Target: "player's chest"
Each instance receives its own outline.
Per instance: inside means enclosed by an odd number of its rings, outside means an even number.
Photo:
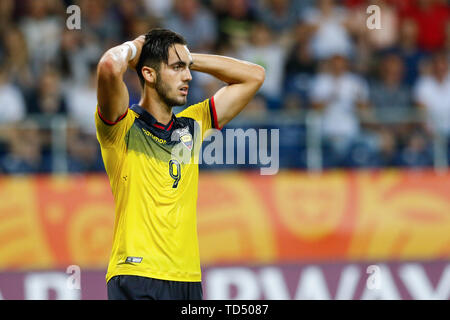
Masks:
[[[166,162],[175,159],[183,163],[183,159],[188,160],[192,157],[196,143],[197,133],[195,129],[194,121],[190,119],[183,119],[183,121],[175,120],[169,130],[159,128],[140,119],[137,119],[126,136],[127,151],[137,153],[143,156]]]

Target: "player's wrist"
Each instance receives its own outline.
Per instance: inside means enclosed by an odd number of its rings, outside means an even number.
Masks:
[[[131,53],[129,58],[128,61],[134,60],[137,54],[137,50],[138,51],[136,46],[132,41],[128,41],[123,44],[123,45],[128,46],[129,50],[130,48]]]
[[[142,35],[131,41],[128,41],[124,43],[130,51],[128,63],[128,67],[134,70],[135,70],[136,66],[138,63],[142,50],[142,48],[145,42],[145,37],[146,36]]]
[[[195,53],[191,53],[192,62],[193,62],[191,66],[191,70],[197,71],[201,71],[202,60],[201,59],[201,54]]]

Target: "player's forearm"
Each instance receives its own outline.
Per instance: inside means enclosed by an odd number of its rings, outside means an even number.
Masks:
[[[114,76],[122,76],[126,71],[128,67],[128,62],[130,58],[132,53],[131,48],[127,45],[123,44],[112,48],[105,52],[105,53],[100,60],[98,66],[98,70],[99,74],[109,75]]]
[[[128,91],[123,79],[123,75],[128,67],[133,67],[139,58],[140,52],[144,38],[140,37],[133,40],[133,45],[123,44],[109,49],[101,58],[97,67],[97,92],[98,106],[104,119],[114,123],[119,117],[123,115],[128,106],[129,98]]]
[[[252,82],[260,83],[264,82],[265,72],[264,68],[256,64],[234,58],[216,55],[204,54],[192,54],[193,64],[191,70],[207,73],[229,84]]]

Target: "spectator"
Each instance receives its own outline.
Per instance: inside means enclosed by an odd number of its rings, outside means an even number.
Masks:
[[[425,52],[419,48],[417,44],[418,34],[418,25],[413,19],[405,19],[401,22],[400,29],[400,37],[397,45],[385,51],[397,54],[403,59],[405,67],[405,74],[404,81],[408,86],[412,86],[416,81],[422,67],[423,62],[427,56]]]
[[[391,130],[387,130],[381,129],[377,136],[378,139],[377,144],[378,142],[377,151],[375,156],[374,165],[377,167],[396,167],[401,164],[400,159],[398,147],[398,142]]]
[[[315,59],[326,59],[335,54],[339,54],[349,56],[353,51],[353,46],[350,35],[348,31],[349,25],[347,11],[342,7],[335,5],[334,0],[319,0],[317,6],[305,11],[303,18],[309,33],[311,34],[310,44],[312,52]]]
[[[127,39],[134,39],[141,35],[145,34],[151,29],[159,26],[157,21],[155,17],[151,16],[144,16],[138,15],[133,18],[130,22],[128,27],[129,35]]]
[[[372,127],[378,132],[384,132],[385,136],[389,133],[398,143],[399,146],[401,142],[407,141],[411,135],[411,131],[417,127],[417,123],[414,112],[415,110],[412,106],[411,92],[409,87],[402,82],[404,71],[404,64],[402,59],[395,53],[386,53],[382,58],[379,64],[379,74],[377,79],[372,82],[370,89],[370,101],[378,123]],[[389,138],[384,137],[384,142]],[[383,141],[383,137],[380,137],[381,141]],[[380,146],[382,151],[382,143]]]
[[[415,0],[409,8],[402,14],[403,18],[409,18],[415,21],[418,26],[418,43],[420,48],[427,51],[432,51],[442,49],[445,41],[445,30],[450,21],[450,13],[448,5],[437,0]]]
[[[238,48],[242,43],[246,43],[251,31],[251,26],[257,19],[256,10],[250,6],[250,1],[246,0],[219,0],[213,2],[215,12],[218,19],[218,36],[219,34],[218,43],[224,43],[231,44],[234,48]]]
[[[312,107],[321,113],[322,135],[330,145],[338,163],[345,157],[350,148],[360,137],[360,118],[367,112],[368,104],[368,87],[364,80],[349,71],[347,58],[345,56],[335,55],[329,59],[329,67],[328,71],[319,73],[313,82],[311,90],[311,95]]]
[[[444,47],[444,51],[448,52],[447,53],[447,57],[449,62],[450,62],[450,23],[448,23],[446,29],[446,35]]]
[[[298,22],[299,16],[300,14],[298,6],[298,2],[289,0],[268,0],[260,3],[258,10],[258,15],[259,19],[267,25],[272,31],[276,33],[280,36],[286,35],[290,35],[295,26]]]
[[[59,68],[62,77],[66,85],[70,86],[84,84],[89,81],[90,74],[89,65],[94,61],[98,61],[102,53],[101,49],[99,45],[84,38],[81,33],[70,30],[65,30],[62,34],[61,44],[56,64]]]
[[[0,159],[0,166],[4,172],[11,174],[31,174],[36,173],[49,172],[50,162],[45,160],[41,151],[42,141],[40,131],[38,125],[34,122],[30,120],[27,120],[21,124],[21,128],[14,127],[10,129],[9,140],[9,153]]]
[[[97,82],[96,64],[90,64],[90,71],[89,80],[83,84],[79,84],[70,86],[66,89],[65,100],[67,101],[68,113],[69,117],[79,126],[84,133],[94,136],[96,131],[95,127],[95,123],[93,115],[97,102],[96,86]]]
[[[82,21],[83,26],[82,31],[84,36],[89,43],[93,42],[101,46],[101,49],[111,47],[120,41],[118,35],[121,35],[120,28],[123,22],[117,20],[109,9],[110,3],[103,0],[97,0],[93,1],[89,0],[79,0],[79,5],[81,9]]]
[[[28,50],[28,48],[23,34],[18,27],[9,27],[1,32],[2,42],[4,52],[3,57],[4,64],[8,66],[11,81],[18,85],[24,90],[29,90],[34,83],[34,78],[31,71]]]
[[[419,132],[415,132],[410,138],[407,145],[401,153],[401,157],[402,165],[409,167],[426,167],[432,165],[432,158],[430,149],[430,145],[427,140],[424,134]]]
[[[0,115],[0,124],[10,124],[19,121],[23,119],[26,111],[24,98],[20,89],[8,81],[8,71],[6,65],[0,65],[0,105],[2,109]]]
[[[305,29],[299,24],[296,28],[295,37],[296,37],[293,45],[285,61],[284,72],[285,72],[284,93],[287,99],[284,100],[297,101],[297,110],[308,105],[309,103],[309,91],[312,80],[317,71],[317,62],[313,59],[310,48],[307,45],[307,36],[305,33]]]
[[[4,1],[0,1],[0,30],[5,30],[15,23],[13,23],[15,4],[14,0],[2,0]]]
[[[169,14],[173,7],[173,4],[174,0],[143,0],[144,8],[145,6],[147,15],[153,16],[159,19],[163,19]]]
[[[398,38],[399,22],[398,13],[395,7],[386,0],[372,0],[370,1],[363,1],[358,5],[352,8],[349,12],[352,18],[349,22],[351,33],[357,35],[359,41],[364,41],[370,48],[370,50],[379,51],[393,46],[397,42]],[[368,29],[367,24],[368,19],[367,8],[371,5],[377,5],[380,9],[380,16],[379,14],[381,28],[377,29]]]
[[[432,74],[429,76],[424,76],[419,79],[414,90],[414,96],[417,104],[421,110],[423,110],[425,115],[428,131],[434,134],[446,136],[450,136],[450,76],[446,54],[443,52],[439,52],[434,55],[432,61]]]
[[[96,103],[95,88],[95,64],[106,49],[118,43],[132,39],[154,27],[168,27],[185,35],[192,50],[210,52],[247,59],[266,67],[266,81],[259,93],[242,114],[253,126],[271,115],[268,110],[282,110],[279,117],[303,117],[303,110],[311,106],[318,110],[326,147],[331,147],[330,152],[324,152],[324,166],[426,166],[432,163],[430,135],[435,135],[433,142],[438,146],[450,141],[450,93],[448,64],[450,60],[450,7],[447,0],[226,0],[19,0],[0,0],[0,104],[3,110],[0,119],[0,171],[14,173],[49,172],[51,164],[51,130],[37,127],[33,121],[52,120],[55,115],[70,116],[75,125],[70,127],[67,135],[70,173],[102,169],[93,128],[93,109]],[[304,126],[297,124],[279,129],[295,141],[296,152],[287,138],[282,157],[290,155],[280,162],[293,166],[305,166]],[[215,93],[224,83],[206,74],[196,73],[190,86],[187,106]],[[66,7],[72,3],[81,6],[81,30],[65,29]],[[366,26],[368,15],[366,10],[369,3],[381,6],[381,30],[369,30]],[[140,97],[140,84],[133,71],[126,71],[124,79],[130,93],[130,104],[137,103]],[[406,120],[417,112],[425,118],[420,123],[400,124],[396,120]],[[370,125],[371,131],[367,132],[370,123],[363,120],[372,115],[386,123]],[[25,117],[28,130],[10,129],[21,124]],[[40,119],[27,118],[28,113],[38,115]],[[363,78],[371,79],[369,91]],[[369,114],[368,99],[375,113]]]
[[[60,43],[60,36],[63,29],[63,23],[59,17],[50,15],[49,1],[39,1],[27,0],[27,15],[22,18],[20,22],[21,29],[25,37],[30,56],[31,69],[35,75],[38,75],[41,71],[42,66],[54,60],[57,54]]]
[[[67,137],[67,147],[68,159],[67,163],[69,173],[75,173],[92,172],[104,170],[103,161],[101,157],[101,153],[98,147],[98,142],[95,137],[91,134],[84,132],[76,127],[72,126],[68,128]]]
[[[404,75],[404,64],[402,59],[396,54],[385,54],[380,63],[378,80],[374,81],[370,88],[370,101],[376,113],[377,119],[384,122],[389,121],[401,121],[408,118],[411,112],[411,101],[409,88],[402,83]]]
[[[267,117],[267,113],[268,109],[267,102],[265,98],[259,94],[258,94],[254,96],[254,97],[249,103],[247,107],[242,111],[240,115],[241,117],[249,119],[254,120],[262,119],[263,120]]]
[[[133,38],[131,29],[133,25],[133,21],[140,16],[143,11],[144,7],[140,1],[118,0],[115,8],[117,19],[121,22],[119,26],[121,30],[120,37],[120,41],[125,41],[128,39]]]
[[[258,64],[264,67],[266,71],[266,79],[259,92],[261,94],[268,100],[269,109],[276,109],[280,107],[282,102],[282,88],[284,76],[284,63],[286,52],[284,48],[276,43],[270,30],[264,23],[255,23],[252,28],[249,44],[243,47],[238,51],[238,55],[241,59]]]
[[[215,17],[208,11],[202,7],[198,0],[175,0],[174,11],[165,21],[164,26],[179,33],[186,39],[192,51],[203,52],[209,52],[212,50],[217,39],[217,27]]]
[[[50,118],[56,115],[61,115],[65,116],[67,112],[66,102],[62,94],[60,84],[60,75],[57,70],[47,67],[43,72],[37,87],[31,95],[28,100],[27,106],[29,114],[40,115]]]

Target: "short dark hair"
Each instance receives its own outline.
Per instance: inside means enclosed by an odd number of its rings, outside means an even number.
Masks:
[[[142,86],[143,88],[145,81],[142,72],[142,67],[147,66],[152,68],[159,72],[161,63],[168,64],[169,48],[177,44],[187,45],[187,43],[183,37],[177,33],[167,29],[158,28],[154,28],[145,35],[145,40],[138,63],[137,62],[136,70]]]

